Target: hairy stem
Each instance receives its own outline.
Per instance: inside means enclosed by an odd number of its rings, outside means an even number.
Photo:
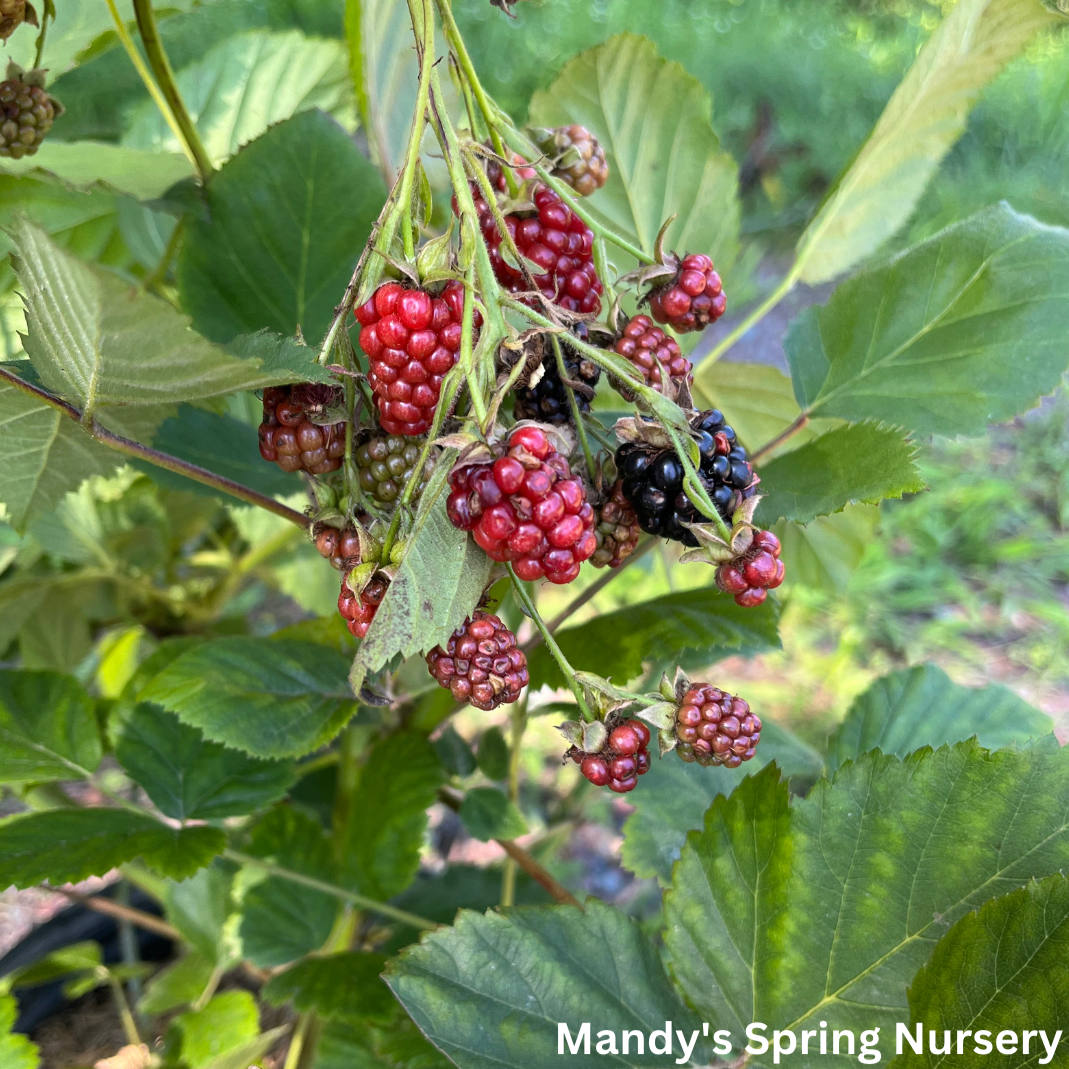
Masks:
[[[202,182],[206,183],[214,172],[214,167],[208,155],[177,87],[174,72],[159,37],[151,0],[133,0],[134,11],[143,45],[160,90],[179,129],[179,139],[192,159]]]
[[[756,464],[775,451],[783,444],[808,425],[810,417],[808,412],[803,412],[786,428],[778,435],[757,449],[751,456],[751,462]]]
[[[410,260],[415,256],[411,208],[413,184],[426,122],[426,114],[429,97],[431,72],[435,59],[433,10],[429,0],[408,0],[420,69],[419,82],[413,118],[413,122],[402,172],[399,198],[403,213],[402,234],[406,258]]]
[[[578,435],[591,482],[595,483],[597,479],[597,468],[575,392],[567,381],[567,369],[565,363],[561,344],[556,334],[550,334],[550,340],[554,351],[556,366],[566,393],[572,415],[572,421]]]
[[[0,379],[55,409],[82,426],[93,439],[106,446],[126,455],[138,458],[224,492],[249,504],[263,508],[301,527],[308,527],[309,521],[305,515],[267,496],[201,467],[113,433],[92,420],[86,425],[82,410],[42,388],[25,381],[5,368],[0,367]]]

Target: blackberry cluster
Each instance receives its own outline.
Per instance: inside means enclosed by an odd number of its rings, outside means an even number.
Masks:
[[[608,786],[614,793],[628,793],[637,786],[637,777],[648,772],[650,765],[650,756],[647,748],[651,738],[650,730],[642,720],[630,719],[610,730],[604,749],[596,753],[587,753],[574,748],[567,754],[579,765],[582,775],[596,786]]]
[[[636,315],[629,320],[613,347],[614,351],[629,360],[639,371],[648,385],[658,392],[663,392],[661,367],[676,384],[691,380],[692,364],[683,354],[677,342],[654,324],[647,315]]]
[[[622,493],[634,507],[640,525],[645,532],[694,547],[698,545],[697,537],[682,524],[704,522],[705,519],[683,489],[684,468],[674,450],[626,442],[616,452],[616,466],[622,477]],[[744,448],[737,443],[734,430],[726,424],[718,409],[700,414],[691,424],[697,440],[700,456],[699,473],[703,484],[722,519],[729,523],[738,504],[755,492],[753,471]]]
[[[505,223],[521,255],[535,264],[543,273],[532,275],[536,284],[546,297],[569,311],[595,314],[600,311],[603,286],[593,265],[594,233],[563,202],[555,192],[544,186],[535,190],[533,198],[538,213],[513,213],[505,216]],[[504,260],[501,251],[502,237],[488,205],[479,192],[473,191],[481,229],[489,250],[491,262],[498,281],[512,293],[526,292],[527,285],[522,273]]]
[[[609,169],[604,150],[594,136],[583,126],[575,124],[550,131],[548,137],[539,142],[539,147],[558,161],[553,168],[553,174],[571,187],[579,196],[589,196],[605,185],[609,176]]]
[[[555,584],[567,584],[578,576],[581,563],[591,557],[597,547],[594,510],[587,500],[584,484],[572,476],[566,457],[554,450],[543,431],[529,426],[511,431],[507,454],[492,462],[465,466],[453,472],[447,510],[451,523],[461,530],[472,531],[476,543],[496,562],[512,561],[518,578],[530,581],[545,578]]]
[[[395,435],[375,437],[364,443],[355,451],[354,456],[358,468],[360,486],[382,504],[392,503],[398,498],[419,461],[423,443]],[[434,463],[431,457],[425,467],[416,494],[421,493],[433,471]]]
[[[716,581],[721,590],[733,594],[736,603],[743,607],[754,607],[764,602],[767,596],[767,590],[776,588],[783,582],[785,571],[784,561],[780,560],[781,545],[779,539],[770,531],[760,530],[755,532],[752,544],[745,554],[729,562],[720,565],[716,574]]]
[[[636,513],[623,493],[622,480],[617,480],[608,499],[598,508],[595,532],[598,546],[590,561],[594,566],[616,568],[633,553],[637,546],[641,531]]]
[[[356,531],[351,528],[341,529],[321,523],[315,533],[314,540],[317,551],[335,567],[340,570],[360,562],[361,553],[360,540]],[[342,594],[348,589],[343,583]]]
[[[457,702],[466,702],[485,712],[516,701],[529,680],[525,653],[517,647],[516,637],[497,616],[482,610],[478,611],[451,635],[445,647],[437,646],[427,656],[428,669],[442,688],[449,689]]]
[[[723,291],[720,277],[713,267],[712,260],[703,253],[685,256],[675,279],[651,292],[649,304],[653,317],[657,322],[671,326],[677,333],[685,333],[702,329],[722,316],[726,310],[726,296]]]
[[[526,387],[516,390],[514,412],[517,419],[526,419],[553,424],[564,424],[572,421],[572,413],[565,384],[562,379],[551,343],[547,342],[542,363],[543,375],[534,387]],[[589,395],[581,388],[572,388],[580,412],[589,412],[593,393],[600,378],[600,368],[562,340],[562,354],[567,378],[572,382],[589,388]],[[589,332],[583,323],[576,328],[577,336],[586,341]]]
[[[42,87],[29,83],[17,74],[0,83],[0,157],[18,159],[35,154],[51,128],[57,113],[57,103]]]
[[[258,432],[261,457],[288,472],[304,471],[314,475],[323,475],[340,468],[345,449],[345,422],[324,425],[314,422],[312,417],[319,417],[339,400],[340,392],[337,387],[315,383],[266,388],[263,394],[263,418]]]
[[[696,761],[703,765],[722,765],[733,768],[751,759],[760,740],[761,720],[751,712],[748,703],[708,684],[697,684],[686,693],[676,715],[677,752],[684,761]]]
[[[348,573],[342,583],[338,601],[338,610],[346,622],[347,628],[353,636],[361,639],[365,637],[388,587],[388,583],[384,578],[373,577],[358,595],[348,586]]]
[[[444,376],[456,363],[461,346],[464,288],[460,282],[451,281],[438,297],[422,289],[409,289],[396,282],[384,283],[367,302],[353,312],[361,327],[359,344],[371,364],[368,378],[376,398],[380,426],[390,435],[416,436],[425,434],[432,424]],[[478,328],[481,322],[477,314],[474,325]]]

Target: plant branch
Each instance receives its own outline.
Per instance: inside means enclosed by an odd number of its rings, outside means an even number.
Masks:
[[[62,895],[71,901],[94,911],[118,920],[124,920],[144,930],[153,932],[175,942],[181,941],[181,935],[178,930],[163,920],[151,914],[100,896],[90,896],[64,888],[41,885],[41,890]]]
[[[519,805],[520,762],[522,741],[527,727],[527,710],[528,696],[526,692],[510,709],[510,749],[509,753],[508,794],[509,800],[515,805]],[[506,858],[502,880],[501,907],[507,907],[514,904],[517,867],[516,861],[510,856]]]
[[[426,114],[429,97],[431,71],[435,61],[434,32],[434,20],[430,0],[409,0],[410,14],[415,38],[420,71],[418,88],[414,111],[412,128],[401,178],[399,197],[403,215],[403,240],[406,258],[411,260],[414,256],[411,212],[412,191],[426,120]],[[422,14],[422,27],[416,16]]]
[[[776,450],[783,444],[808,425],[810,417],[808,412],[802,412],[792,423],[779,434],[756,450],[751,456],[751,462],[756,464]]]
[[[208,470],[111,432],[93,420],[87,426],[82,410],[44,389],[22,379],[5,368],[0,367],[0,379],[48,405],[82,426],[93,439],[109,448],[187,477],[195,481],[222,491],[249,504],[263,508],[301,527],[308,527],[309,521],[305,515],[267,496]]]
[[[161,92],[179,129],[179,139],[192,159],[202,182],[206,183],[214,172],[214,167],[207,153],[178,89],[174,72],[159,37],[151,0],[132,0],[139,32],[150,65]]]
[[[568,382],[568,375],[561,344],[557,334],[549,335],[554,354],[559,376],[564,387],[572,416],[572,421],[578,436],[584,456],[589,476],[592,483],[597,481],[597,470],[593,453],[591,449],[585,426],[574,390]]]
[[[39,69],[42,65],[47,34],[50,19],[54,21],[56,14],[53,0],[44,0],[39,34],[36,43],[34,68]]]
[[[142,1040],[137,1028],[130,1006],[120,981],[107,970],[107,982],[111,990],[121,1022],[124,1033],[128,1043],[136,1047],[140,1047]]]

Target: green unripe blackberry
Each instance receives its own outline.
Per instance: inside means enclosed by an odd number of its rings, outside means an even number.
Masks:
[[[420,439],[393,435],[386,437],[375,437],[361,445],[355,452],[355,458],[359,471],[359,477],[361,488],[381,503],[388,504],[397,500],[419,462],[424,442]],[[429,458],[416,489],[416,497],[420,494],[429,479],[434,467],[434,457]]]
[[[10,64],[7,79],[0,82],[0,157],[17,159],[35,154],[51,128],[54,118],[63,112],[61,105],[47,93],[43,86],[44,75],[41,71],[21,72],[16,65]]]

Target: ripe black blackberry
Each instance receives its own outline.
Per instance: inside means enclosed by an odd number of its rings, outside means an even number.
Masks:
[[[694,547],[698,545],[697,537],[683,525],[700,523],[706,520],[683,489],[684,468],[674,450],[637,443],[625,443],[616,452],[616,464],[622,478],[623,494],[633,506],[644,532]],[[728,523],[739,504],[755,492],[753,470],[747,459],[746,450],[737,443],[734,430],[726,425],[722,413],[715,409],[700,414],[690,423],[697,436],[700,456],[699,473],[703,484],[722,519]]]
[[[525,387],[516,391],[514,413],[517,419],[528,419],[553,424],[564,424],[572,421],[572,413],[565,384],[562,380],[552,344],[547,339],[542,365],[544,374],[534,387]],[[582,355],[562,340],[562,352],[566,375],[572,384],[577,406],[581,412],[588,412],[595,389],[600,377],[600,368],[591,360]],[[588,331],[584,324],[579,324],[575,331],[580,340],[587,341]]]
[[[359,472],[360,487],[381,503],[388,504],[396,501],[419,461],[423,445],[423,440],[393,435],[374,437],[359,446],[354,455]],[[416,496],[420,493],[429,479],[434,466],[433,459],[429,459],[416,490]]]

